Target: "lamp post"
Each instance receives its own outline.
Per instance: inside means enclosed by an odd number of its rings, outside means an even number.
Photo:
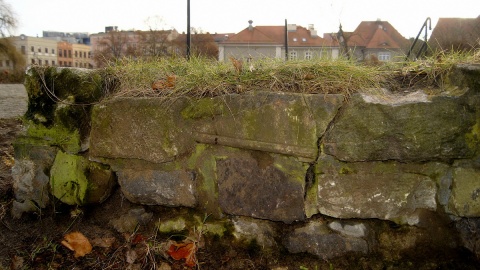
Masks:
[[[190,60],[191,39],[190,14],[190,0],[187,0],[187,34],[186,43],[187,49],[186,54],[187,60]]]

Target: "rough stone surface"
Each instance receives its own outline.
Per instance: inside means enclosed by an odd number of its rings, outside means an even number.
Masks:
[[[461,217],[480,217],[480,169],[472,168],[457,167],[453,169],[453,179],[451,195],[448,206],[448,212]]]
[[[48,176],[43,172],[42,167],[30,160],[17,160],[12,170],[13,186],[16,201],[13,202],[12,212],[13,216],[19,218],[23,212],[33,212],[38,211],[38,207],[45,208],[49,201],[49,185],[48,187],[49,180]]]
[[[300,253],[304,252],[312,254],[325,260],[345,255],[352,252],[354,253],[367,254],[369,250],[368,242],[365,239],[337,234],[332,232],[327,225],[317,221],[310,221],[304,226],[296,229],[285,238],[284,244],[290,253]]]
[[[95,106],[92,115],[92,128],[90,136],[90,155],[97,158],[118,159],[138,159],[156,163],[171,161],[177,157],[186,153],[193,147],[194,140],[191,136],[190,128],[186,127],[179,113],[184,106],[184,102],[179,99],[174,102],[161,99],[151,99],[135,98],[131,99],[117,98],[105,104]]]
[[[15,149],[15,164],[12,169],[13,187],[16,201],[13,202],[12,215],[18,218],[25,212],[34,212],[39,211],[39,207],[44,208],[49,204],[49,176],[44,173],[49,170],[53,163],[57,150],[53,147],[33,145],[16,144]]]
[[[306,169],[303,164],[297,161],[293,158],[289,158],[282,156],[273,156],[267,153],[255,152],[253,156],[241,158],[232,157],[225,159],[217,160],[219,203],[222,210],[228,214],[247,216],[276,221],[282,221],[288,223],[305,218],[304,203],[304,181]]]
[[[477,258],[480,258],[480,234],[477,232],[480,231],[480,218],[463,218],[455,222],[455,226],[459,233],[460,239],[462,242],[463,246],[470,250],[474,254],[475,254]]]
[[[366,233],[366,226],[362,223],[347,224],[343,224],[337,221],[334,221],[328,224],[329,228],[340,233],[341,234],[345,236],[360,237],[365,237]]]
[[[51,194],[64,203],[71,205],[80,205],[100,203],[107,199],[110,195],[115,183],[113,173],[100,164],[88,160],[81,156],[69,154],[59,151],[52,166],[50,173],[50,180]]]
[[[318,138],[323,135],[328,125],[334,117],[343,100],[343,96],[337,95],[322,96],[318,95],[306,95],[286,93],[256,92],[243,95],[231,95],[197,101],[189,105],[182,113],[185,118],[195,119],[194,127],[196,139],[201,142],[262,151],[291,155],[310,159],[314,159],[318,151],[317,146]]]
[[[421,102],[402,104],[403,105],[372,103],[367,101],[358,93],[347,103],[332,129],[327,132],[323,141],[323,145],[325,153],[336,157],[341,160],[354,162],[359,161],[394,160],[407,161],[446,160],[472,157],[476,150],[466,136],[475,124],[475,108],[462,97],[433,97],[430,102]]]
[[[193,172],[182,170],[171,171],[149,170],[122,170],[117,173],[118,179],[122,192],[128,200],[134,203],[149,205],[180,206],[192,207],[196,206],[196,189],[195,176]]]
[[[418,174],[405,171],[404,165],[394,162],[347,163],[335,161],[332,157],[322,156],[317,166],[318,176],[318,208],[320,213],[337,218],[376,218],[395,221],[401,223],[411,223],[410,217],[418,208],[436,210],[436,184],[432,179],[422,174]]]
[[[277,245],[275,239],[278,236],[278,234],[272,222],[255,219],[244,217],[234,217],[232,221],[234,228],[233,234],[236,239],[248,245],[253,241],[264,249],[272,248]]]

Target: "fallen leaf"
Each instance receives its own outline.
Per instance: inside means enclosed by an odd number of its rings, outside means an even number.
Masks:
[[[196,259],[195,255],[196,251],[196,245],[194,242],[184,243],[179,243],[173,242],[170,246],[167,252],[173,259],[178,260],[185,259],[185,264],[190,267],[194,267],[196,264]]]
[[[141,234],[135,234],[131,241],[133,245],[134,244],[137,244],[145,241],[146,239],[147,241],[147,238]]]
[[[64,240],[60,243],[69,249],[75,252],[74,255],[75,258],[82,257],[88,254],[92,251],[92,246],[89,241],[82,233],[78,232],[73,232],[64,236]]]
[[[16,255],[14,255],[11,260],[11,262],[10,269],[12,270],[23,269],[24,267],[24,258]]]

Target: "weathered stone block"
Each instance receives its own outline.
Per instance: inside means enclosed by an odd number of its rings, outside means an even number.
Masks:
[[[414,212],[418,208],[436,210],[436,183],[425,174],[410,172],[408,165],[391,162],[349,163],[339,162],[328,156],[322,156],[318,164],[318,208],[320,213],[337,218],[375,218],[404,223],[418,222]]]
[[[81,205],[97,203],[101,203],[109,197],[115,184],[114,174],[102,164],[92,162],[81,156],[76,155],[72,155],[59,151],[52,166],[50,173],[50,181],[51,193],[58,199],[64,203],[72,205]]]
[[[448,212],[461,217],[480,217],[480,170],[475,168],[457,167],[453,169],[453,179],[451,195],[448,206]]]
[[[344,98],[339,95],[306,95],[287,93],[255,92],[243,95],[229,95],[215,98],[198,100],[193,102],[181,112],[184,118],[195,120],[194,127],[196,140],[204,143],[215,144],[239,148],[284,154],[307,158],[313,160],[318,152],[317,141],[323,134],[335,115]]]
[[[325,260],[345,255],[352,252],[355,253],[364,254],[368,253],[369,248],[366,240],[359,237],[344,236],[332,232],[327,225],[317,221],[311,221],[304,226],[296,229],[285,238],[284,244],[290,253],[300,253],[304,252],[309,253]]]
[[[129,201],[136,203],[150,205],[179,206],[193,207],[196,206],[196,186],[194,173],[186,170],[165,171],[155,170],[130,170],[126,169],[118,172],[118,181],[121,187],[122,192]]]
[[[323,143],[323,147],[326,154],[332,155],[343,161],[368,161],[391,160],[407,161],[448,160],[472,157],[477,150],[477,146],[468,136],[476,122],[475,112],[476,108],[462,97],[435,97],[430,100],[422,100],[417,102],[393,103],[384,103],[373,100],[366,95],[356,94],[347,104],[332,129],[326,133]]]
[[[249,156],[238,157],[231,156],[227,158],[217,160],[216,165],[218,180],[219,203],[222,210],[228,214],[239,215],[290,223],[297,220],[305,220],[304,202],[305,178],[306,166],[292,157],[278,156],[262,152],[254,152]]]
[[[90,135],[90,155],[95,158],[120,159],[139,159],[154,163],[161,163],[174,160],[178,156],[188,153],[193,146],[194,140],[191,135],[191,129],[182,119],[180,112],[184,106],[184,99],[170,100],[163,99],[125,98],[118,98],[108,102],[94,107],[92,114],[92,129]]]

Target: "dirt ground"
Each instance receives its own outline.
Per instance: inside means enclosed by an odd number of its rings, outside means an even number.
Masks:
[[[175,269],[274,269],[278,270],[311,269],[477,269],[478,261],[466,250],[456,250],[440,252],[426,248],[407,255],[405,259],[387,262],[380,256],[375,254],[363,257],[344,257],[328,261],[306,254],[289,255],[286,251],[265,252],[257,245],[236,245],[233,236],[228,234],[220,239],[213,237],[200,237],[198,232],[191,231],[177,236],[160,234],[152,222],[138,226],[133,233],[121,233],[113,227],[111,221],[125,215],[132,209],[142,208],[153,215],[151,220],[156,221],[179,215],[187,216],[192,215],[188,209],[132,205],[117,189],[111,197],[100,206],[76,208],[56,202],[40,214],[24,214],[21,219],[13,219],[9,212],[14,198],[11,168],[14,164],[12,143],[22,129],[22,123],[17,117],[26,110],[25,95],[20,95],[8,102],[0,96],[0,134],[0,270],[5,269],[160,269],[164,270]],[[194,267],[187,266],[185,260],[173,260],[166,252],[172,240],[184,241],[187,235],[193,237],[196,258]],[[75,231],[80,232],[88,238],[93,246],[93,250],[83,257],[75,258],[74,253],[61,243],[66,234]]]

